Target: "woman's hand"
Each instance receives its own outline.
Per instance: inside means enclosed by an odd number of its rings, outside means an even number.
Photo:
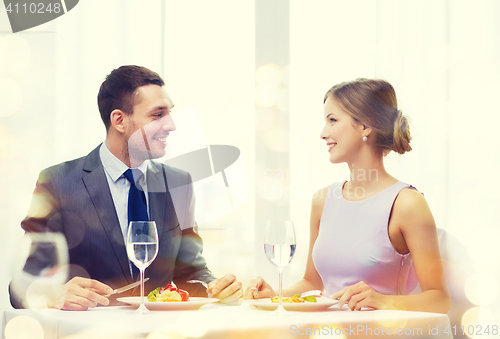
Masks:
[[[348,306],[351,310],[359,310],[363,307],[367,307],[376,309],[389,308],[387,304],[387,296],[376,292],[369,286],[365,282],[360,282],[356,284],[347,287],[331,296],[332,299],[339,299],[339,303],[338,306],[341,307],[347,302]]]
[[[251,281],[248,285],[245,292],[245,299],[251,299],[266,298],[271,297],[277,295],[272,288],[263,278],[259,276]]]

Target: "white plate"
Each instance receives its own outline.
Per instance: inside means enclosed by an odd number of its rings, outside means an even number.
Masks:
[[[284,309],[291,311],[320,311],[325,310],[333,305],[337,304],[339,300],[334,300],[329,298],[322,297],[316,298],[317,302],[291,303],[283,303]],[[269,297],[264,299],[260,299],[248,300],[245,301],[249,304],[265,310],[274,310],[278,307],[278,303],[272,303]]]
[[[192,310],[199,309],[201,306],[212,303],[215,303],[219,301],[219,299],[215,298],[189,297],[191,298],[187,301],[158,302],[144,301],[146,307],[151,310]],[[132,306],[139,307],[141,301],[141,297],[122,297],[117,299],[118,301],[132,305]]]

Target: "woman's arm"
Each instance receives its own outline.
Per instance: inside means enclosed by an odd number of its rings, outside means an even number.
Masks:
[[[422,293],[411,295],[383,295],[376,292],[363,282],[348,287],[334,294],[332,298],[340,298],[340,304],[347,302],[351,309],[359,309],[364,306],[380,309],[392,309],[446,313],[450,306],[450,300],[440,254],[435,223],[431,212],[423,196],[415,190],[407,189],[401,191],[394,204],[389,227],[389,233],[393,246],[401,253],[411,252]]]
[[[419,283],[421,287],[422,293],[408,296],[394,296],[392,302],[395,308],[400,309],[435,312],[444,313],[448,312],[450,305],[450,299],[449,295],[439,248],[436,226],[432,214],[426,201],[422,194],[412,189],[404,189],[395,201],[393,212],[393,220],[399,227],[409,250],[412,256]]]
[[[325,187],[317,192],[312,199],[312,203],[310,221],[310,240],[307,261],[305,272],[303,278],[294,284],[284,289],[284,295],[290,296],[296,294],[315,289],[322,290],[324,289],[323,281],[317,271],[312,258],[312,253],[319,231],[319,227],[326,197],[329,187]]]
[[[319,226],[326,196],[329,187],[326,187],[318,191],[314,196],[312,202],[310,225],[310,240],[307,263],[305,273],[303,278],[292,285],[283,290],[283,296],[291,296],[315,289],[323,290],[323,282],[314,265],[312,258],[312,252],[319,230]],[[262,277],[254,278],[247,287],[245,295],[245,299],[260,298],[274,296],[277,294],[267,282]]]

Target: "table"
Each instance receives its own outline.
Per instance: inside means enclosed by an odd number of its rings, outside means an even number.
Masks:
[[[278,317],[270,315],[270,311],[261,310],[244,303],[239,306],[229,306],[218,304],[206,305],[195,311],[155,311],[142,315],[135,315],[133,308],[121,306],[111,307],[99,307],[83,312],[77,312],[54,310],[6,310],[3,315],[2,324],[2,338],[7,339],[29,338],[34,339],[73,339],[128,339],[137,338],[160,339],[205,338],[310,338],[379,338],[383,337],[404,338],[452,338],[448,315],[432,313],[384,310],[356,311],[334,306],[323,312],[294,312],[292,316]]]

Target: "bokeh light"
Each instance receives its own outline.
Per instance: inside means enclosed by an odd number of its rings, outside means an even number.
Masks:
[[[0,71],[10,73],[15,73],[20,71],[24,69],[28,63],[30,59],[31,55],[31,49],[28,43],[20,36],[13,35],[1,38],[0,36]]]
[[[493,325],[497,324],[496,318],[493,314],[488,308],[482,307],[474,307],[465,312],[462,318],[461,325],[463,327],[463,331],[469,338],[476,337],[487,337],[486,332],[487,331],[491,333]],[[479,329],[483,332],[479,334]],[[478,335],[474,336],[475,332]],[[459,330],[462,331],[462,329]]]
[[[6,78],[0,78],[0,117],[6,117],[10,116],[19,110],[21,106],[23,98],[21,88],[18,83],[10,79]],[[1,50],[0,53],[1,56]]]
[[[258,85],[267,84],[277,86],[279,86],[281,79],[281,68],[274,64],[267,64],[260,67],[256,72],[256,82]]]
[[[462,325],[464,329],[465,334],[467,334],[467,329],[468,331],[469,326],[471,326],[475,329],[479,319],[479,307],[474,307],[472,308],[463,314],[462,319]],[[469,339],[473,337],[474,331],[471,331],[471,335],[468,335]]]
[[[33,218],[37,218],[41,219],[46,217],[51,213],[52,209],[52,207],[48,200],[42,195],[40,194],[33,194],[32,200],[28,211],[27,216]]]
[[[17,316],[9,321],[6,326],[4,331],[5,339],[27,339],[25,338],[34,339],[44,339],[44,334],[43,329],[39,322],[35,319],[31,317],[27,316]]]
[[[62,285],[58,285],[56,279],[48,277],[50,278],[39,278],[34,280],[27,289],[26,294],[25,302],[27,307],[36,311],[37,312],[45,314],[56,313],[57,309],[53,308],[49,308],[52,300],[56,297],[62,294],[63,289]],[[63,304],[57,304],[57,307],[61,307]]]
[[[489,274],[485,273],[478,273],[470,276],[467,280],[465,284],[465,293],[468,299],[473,303],[477,305],[486,305],[490,304],[495,301],[498,295],[498,288],[499,284],[497,279],[493,276]]]

